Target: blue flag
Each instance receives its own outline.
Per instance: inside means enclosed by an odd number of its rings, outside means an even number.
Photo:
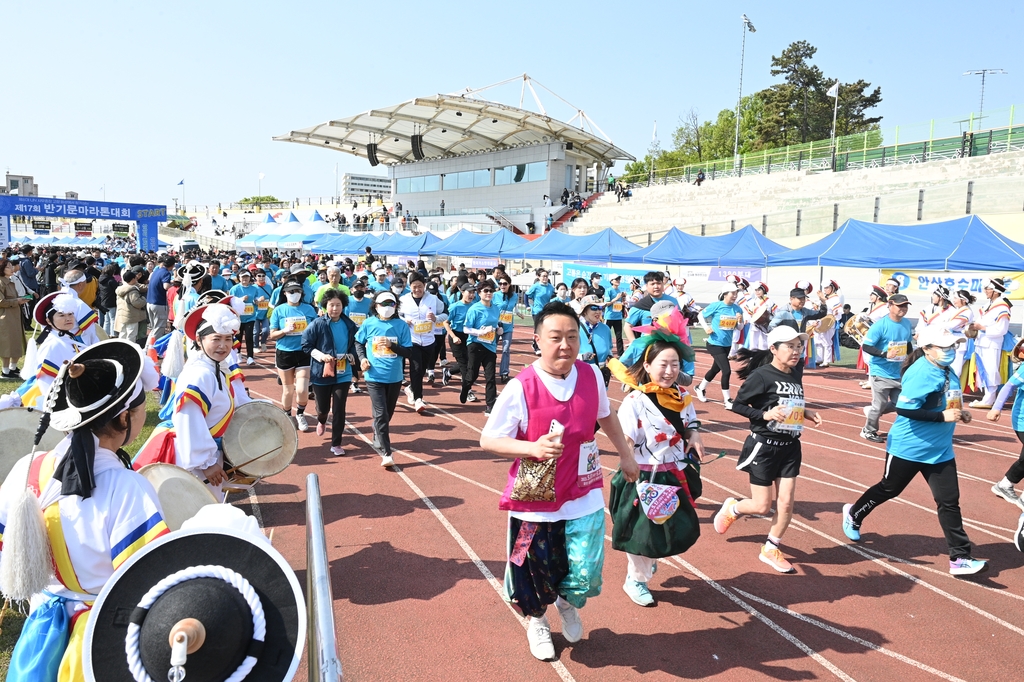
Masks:
[[[183,179],[178,183],[176,184],[180,185],[183,185],[184,183],[184,179]]]

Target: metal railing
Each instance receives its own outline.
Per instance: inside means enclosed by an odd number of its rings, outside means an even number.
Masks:
[[[306,507],[307,549],[307,622],[308,680],[318,682],[339,682],[342,678],[342,670],[337,651],[332,592],[318,475],[310,472],[306,481],[307,502]]]

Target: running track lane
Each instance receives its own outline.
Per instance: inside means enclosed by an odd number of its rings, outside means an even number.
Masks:
[[[392,427],[399,471],[385,471],[363,437],[371,435],[367,395],[350,396],[346,459],[334,458],[315,433],[300,434],[300,452],[289,470],[257,486],[258,507],[265,526],[274,529],[274,542],[305,580],[304,478],[310,471],[320,474],[342,663],[349,680],[536,679],[614,680],[690,678],[745,679],[989,679],[1019,672],[1018,652],[1024,639],[1022,557],[1009,542],[1019,512],[987,490],[1011,462],[1019,446],[1008,426],[979,420],[956,429],[962,507],[977,558],[990,559],[992,570],[971,582],[948,577],[944,543],[927,487],[919,478],[902,495],[874,512],[864,524],[862,544],[850,546],[839,527],[840,508],[880,478],[884,448],[858,438],[869,393],[856,387],[857,370],[831,369],[806,372],[804,383],[809,402],[825,412],[823,430],[805,430],[803,471],[798,486],[795,518],[782,547],[799,572],[790,577],[774,573],[756,557],[770,522],[761,518],[742,518],[725,537],[716,535],[709,522],[726,496],[750,491],[745,475],[733,469],[747,422],[721,408],[717,386],[697,409],[707,425],[706,446],[731,455],[704,468],[704,498],[698,501],[703,536],[687,554],[661,561],[651,587],[659,605],[647,610],[632,604],[621,590],[626,558],[606,545],[605,590],[581,611],[588,634],[574,646],[562,639],[556,609],[548,610],[559,664],[542,663],[529,655],[522,623],[495,591],[504,566],[505,514],[497,510],[498,492],[504,485],[509,462],[481,453],[477,443],[484,420],[482,403],[459,405],[456,386],[425,390],[429,413],[418,416],[401,401]],[[253,395],[280,398],[267,352],[246,372]],[[516,340],[513,373],[533,359],[527,340]],[[617,464],[606,437],[598,437],[609,476]],[[698,352],[698,374],[708,367],[708,355]],[[616,409],[622,395],[614,382],[610,394]],[[244,498],[239,506],[256,509]]]

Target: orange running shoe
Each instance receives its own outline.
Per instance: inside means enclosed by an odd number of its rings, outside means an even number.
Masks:
[[[780,573],[788,574],[796,572],[794,567],[784,557],[778,548],[769,549],[762,545],[759,557],[761,561],[767,564]]]
[[[737,502],[736,498],[730,497],[725,500],[719,512],[715,516],[713,522],[714,529],[720,534],[724,534],[738,517],[737,515],[732,512],[732,508]]]

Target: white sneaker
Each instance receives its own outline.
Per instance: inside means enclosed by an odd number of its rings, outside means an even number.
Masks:
[[[381,466],[387,468],[385,467],[390,467],[394,465],[394,461],[391,455],[382,456]]]
[[[560,598],[556,602],[562,625],[562,634],[569,643],[575,643],[581,640],[584,634],[584,628],[577,608]],[[565,608],[561,607],[564,603]]]
[[[344,456],[345,454],[344,448],[340,446],[331,446],[331,453],[336,456]]]
[[[255,363],[255,361],[253,357],[248,357],[246,361],[246,365],[254,365]]]
[[[411,387],[406,386],[404,392],[407,397],[408,403],[410,406],[414,405],[415,399]]]
[[[730,400],[724,400],[723,403],[724,408],[731,411],[733,406],[733,402]]]
[[[421,413],[425,410],[426,406],[422,399],[417,399],[414,404],[414,408],[417,413]]]
[[[554,646],[551,638],[550,629],[546,616],[541,618],[531,618],[527,631],[527,636],[530,648],[531,654],[536,658],[543,661],[553,660],[555,656]]]
[[[309,429],[307,421],[304,413],[297,413],[296,416],[296,421],[297,429],[301,432],[307,432]]]
[[[1012,485],[1005,487],[997,483],[991,487],[991,492],[1009,502],[1012,504],[1019,505],[1021,504],[1021,499],[1014,489]]]
[[[478,399],[474,392],[470,390],[467,395],[467,401],[470,402],[476,402]]]
[[[703,389],[699,385],[693,388],[694,393],[697,397],[700,402],[707,402],[707,398],[705,393],[705,389]]]

